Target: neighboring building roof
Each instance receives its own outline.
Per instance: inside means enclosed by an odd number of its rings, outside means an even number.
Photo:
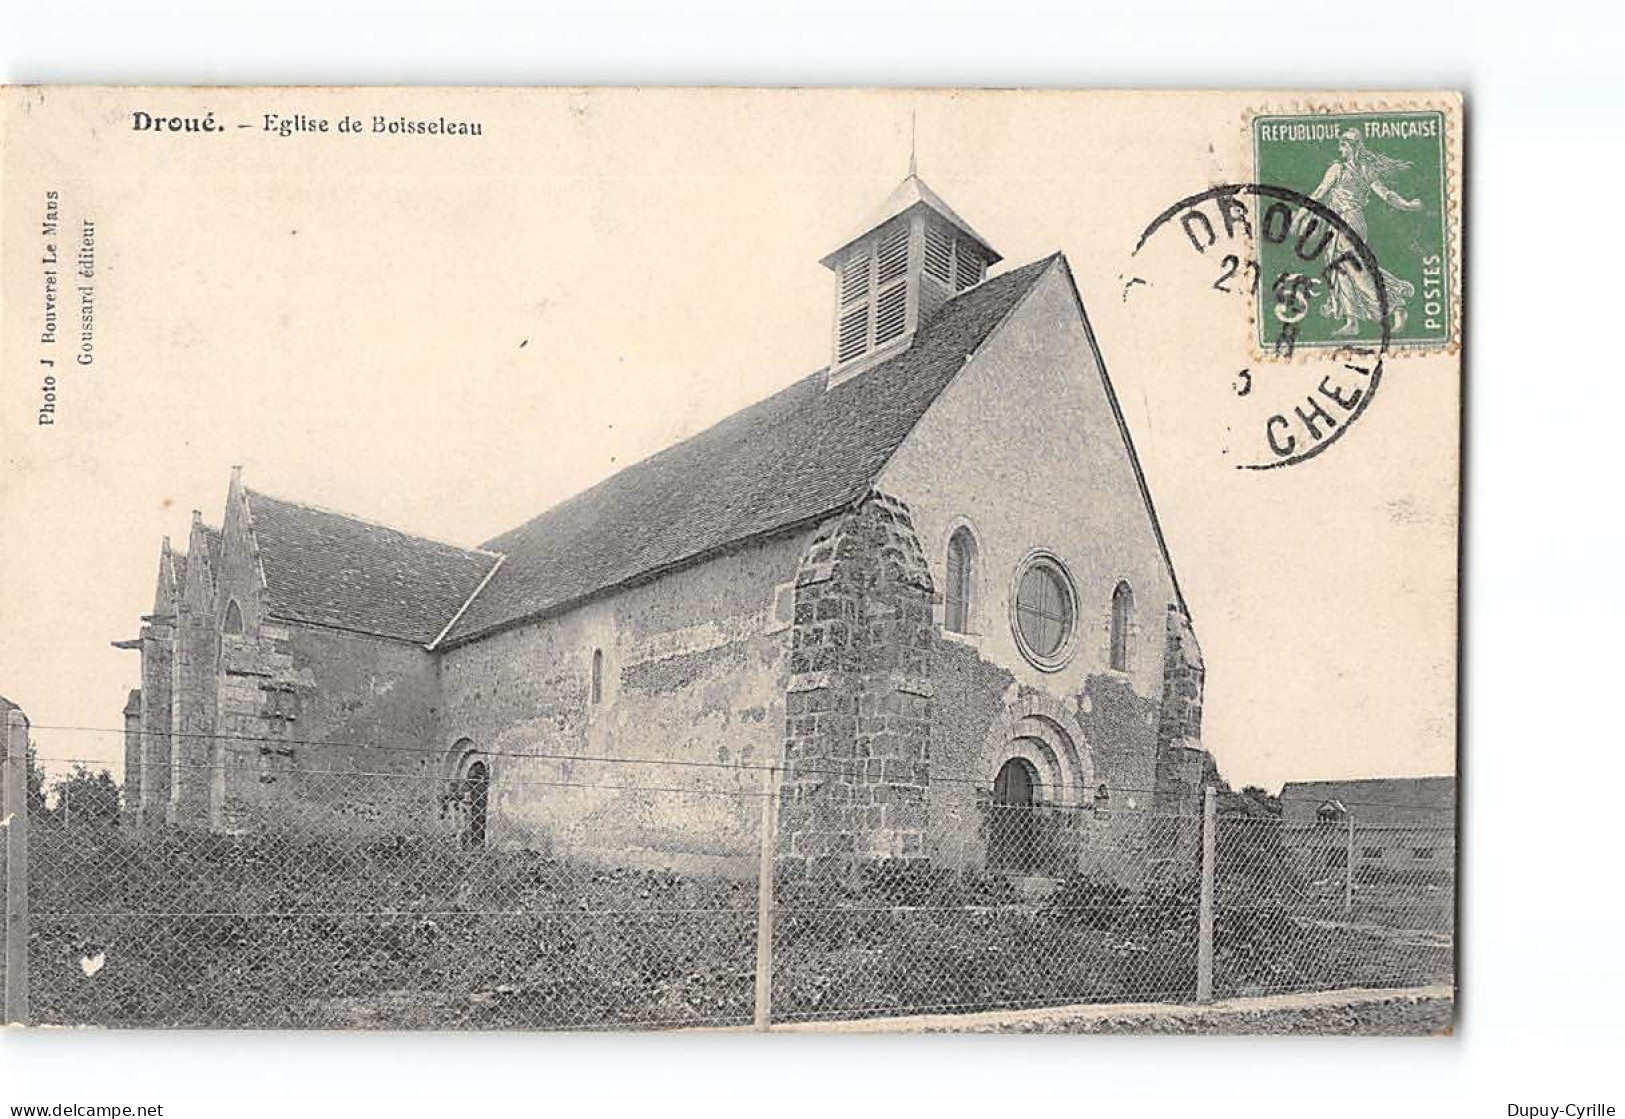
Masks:
[[[947,302],[904,351],[829,389],[824,368],[677,445],[633,465],[485,545],[506,559],[444,638],[453,644],[556,610],[597,593],[669,569],[739,542],[815,521],[861,498],[926,410],[1059,254],[987,280]]]
[[[1332,781],[1288,782],[1279,796],[1288,823],[1316,816],[1322,805],[1333,802],[1355,817],[1377,823],[1447,824],[1453,818],[1456,802],[1456,779],[1452,776],[1415,778],[1378,778]]]
[[[496,556],[418,537],[356,518],[244,490],[273,616],[425,644],[435,640],[499,561]]]

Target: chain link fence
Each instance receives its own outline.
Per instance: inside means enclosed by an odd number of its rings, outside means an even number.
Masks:
[[[1455,830],[1452,810],[1407,808],[1401,814],[1418,823],[1388,824],[1396,809],[1384,804],[1344,804],[1338,812],[1316,823],[1295,825],[1276,817],[1220,816],[1216,829],[1215,994],[1222,997],[1349,987],[1395,987],[1454,981]]]
[[[1292,828],[1278,816],[1232,812],[1221,795],[1205,827],[1200,804],[1159,808],[1146,792],[1103,789],[1093,803],[1076,806],[995,804],[985,792],[956,827],[937,828],[917,859],[786,861],[774,819],[780,797],[773,769],[737,764],[673,777],[669,764],[635,759],[557,759],[532,791],[504,781],[501,796],[568,797],[578,826],[565,833],[502,809],[485,767],[465,766],[455,781],[438,774],[301,771],[274,777],[296,793],[242,827],[187,828],[43,806],[28,812],[26,913],[7,932],[26,931],[26,1020],[34,1024],[139,1027],[546,1029],[722,1027],[1106,1002],[1180,1001],[1312,989],[1407,986],[1453,980],[1454,822],[1442,816],[1433,826],[1362,824],[1360,804],[1333,822]],[[265,785],[266,768],[164,766],[173,784]],[[721,821],[702,848],[680,842],[681,821]]]
[[[870,863],[844,873],[782,876],[775,894],[773,983],[775,1020],[808,1021],[1039,1007],[1088,1002],[1190,1000],[1196,988],[1198,816],[1145,810],[985,804],[976,827],[950,829],[920,863]],[[1187,837],[1184,854],[1156,845],[1159,829]]]
[[[301,772],[299,798],[239,834],[182,827],[133,828],[51,815],[36,821],[30,835],[31,935],[29,966],[33,1022],[149,1027],[388,1028],[641,1028],[746,1024],[752,1020],[757,906],[753,847],[710,854],[735,873],[685,873],[659,868],[613,840],[639,817],[682,818],[700,800],[761,798],[732,790],[660,787],[586,780],[546,786],[614,806],[595,823],[602,846],[578,839],[563,853],[552,831],[492,815],[488,789],[425,775]],[[208,778],[227,782],[240,775],[210,766]]]

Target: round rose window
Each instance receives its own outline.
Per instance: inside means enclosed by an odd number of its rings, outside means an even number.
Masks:
[[[1058,667],[1069,657],[1076,617],[1074,596],[1070,580],[1058,561],[1041,553],[1031,558],[1024,567],[1017,582],[1014,605],[1015,634],[1024,654],[1039,667],[1049,669]]]

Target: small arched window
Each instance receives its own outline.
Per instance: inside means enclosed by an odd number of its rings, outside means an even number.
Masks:
[[[946,561],[944,630],[965,635],[970,632],[971,602],[976,559],[976,545],[969,528],[962,526],[953,533],[948,543]]]
[[[604,659],[602,649],[595,649],[592,655],[591,670],[590,696],[592,705],[599,705],[602,701],[603,679],[603,663]]]
[[[244,623],[241,610],[235,599],[230,599],[228,603],[223,620],[223,633],[230,635],[241,635],[244,631]]]
[[[1119,671],[1126,671],[1128,666],[1129,638],[1133,615],[1134,602],[1132,590],[1126,582],[1119,582],[1114,591],[1112,599],[1110,646],[1110,668]]]
[[[465,814],[460,840],[465,847],[485,847],[488,829],[490,797],[490,770],[486,760],[475,759],[468,762],[464,770],[461,792],[464,799]]]

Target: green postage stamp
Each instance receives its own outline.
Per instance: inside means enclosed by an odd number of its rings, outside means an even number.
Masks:
[[[1456,285],[1450,240],[1449,141],[1444,111],[1388,111],[1255,116],[1250,124],[1256,182],[1296,192],[1316,203],[1278,238],[1263,235],[1258,242],[1260,274],[1270,280],[1257,286],[1257,342],[1265,353],[1380,345],[1386,319],[1389,349],[1449,347],[1456,341]],[[1255,198],[1259,228],[1264,230],[1268,198]]]

